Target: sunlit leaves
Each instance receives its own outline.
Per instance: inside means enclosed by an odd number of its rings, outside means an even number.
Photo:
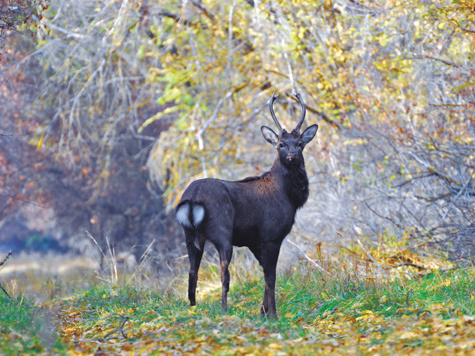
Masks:
[[[407,249],[400,250],[403,245],[393,241],[394,236],[387,236],[378,249],[369,249],[380,267],[368,261],[368,252],[361,249],[341,250],[338,257],[315,252],[317,259],[331,274],[323,275],[304,262],[278,279],[278,302],[280,317],[275,321],[260,318],[258,308],[263,293],[262,276],[233,265],[231,275],[237,275],[230,292],[230,312],[222,313],[219,306],[220,292],[219,273],[214,265],[204,266],[198,287],[198,306],[190,308],[184,300],[186,294],[185,277],[169,291],[136,290],[130,287],[95,287],[83,294],[61,302],[61,320],[59,324],[64,342],[78,354],[92,353],[100,349],[106,352],[129,352],[170,354],[179,352],[235,354],[240,353],[293,353],[346,354],[350,352],[368,353],[423,352],[433,350],[471,350],[475,345],[472,337],[475,326],[473,316],[474,298],[470,299],[472,270],[458,271],[442,274],[436,271],[442,266],[433,259],[431,267]],[[414,278],[403,278],[416,269],[407,265],[382,273],[381,266],[395,266],[404,261],[411,261],[427,267],[427,275]]]
[[[379,197],[385,218],[392,214],[407,217],[412,225],[431,226],[438,217],[446,214],[437,212],[424,220],[418,215],[414,196],[428,198],[427,189],[446,188],[454,192],[467,181],[457,178],[458,168],[470,162],[462,152],[473,142],[473,6],[467,1],[291,1],[236,1],[194,1],[122,2],[114,0],[90,3],[77,1],[77,6],[65,7],[69,12],[52,12],[45,21],[53,29],[41,39],[37,55],[41,63],[44,94],[40,100],[45,116],[31,144],[55,151],[73,165],[101,166],[87,177],[96,198],[110,177],[111,151],[125,132],[149,142],[160,135],[148,159],[151,177],[162,185],[170,209],[189,182],[197,178],[216,176],[227,180],[260,174],[270,166],[275,154],[260,137],[259,125],[271,123],[266,105],[273,92],[278,92],[277,115],[286,128],[292,128],[299,109],[290,94],[300,91],[307,105],[307,123],[321,123],[316,144],[308,148],[306,162],[312,186],[308,212],[309,239],[321,236],[319,229],[340,229],[339,224],[351,227],[353,220],[368,221],[362,202]],[[426,184],[400,194],[412,204],[404,212],[394,211],[403,205],[395,204],[397,193],[414,181]],[[374,220],[366,233],[373,234],[392,220],[370,214]],[[433,185],[434,176],[442,180],[440,185]],[[89,158],[98,152],[97,160]],[[51,135],[43,134],[51,128]]]
[[[475,330],[475,294],[473,290],[474,268],[454,268],[450,262],[415,253],[410,235],[401,242],[395,235],[383,234],[376,245],[366,240],[356,245],[340,246],[321,244],[307,250],[307,257],[280,272],[277,281],[277,302],[279,318],[273,321],[260,317],[259,308],[264,290],[263,276],[258,267],[237,250],[231,269],[232,280],[229,295],[229,312],[223,313],[220,306],[221,288],[219,267],[204,259],[198,284],[198,305],[190,308],[186,300],[187,267],[182,265],[175,274],[154,276],[157,285],[150,287],[138,282],[131,283],[130,275],[124,272],[114,283],[87,278],[87,290],[79,291],[66,283],[61,292],[71,296],[58,299],[47,298],[46,303],[36,304],[26,297],[16,297],[12,302],[2,293],[0,299],[4,310],[0,317],[0,354],[71,353],[79,355],[99,353],[166,354],[186,353],[245,354],[252,352],[260,354],[300,354],[345,355],[353,353],[408,353],[423,354],[443,351],[448,353],[471,354],[475,346],[474,334]],[[67,278],[84,282],[85,274],[81,272]],[[51,286],[51,280],[36,276],[40,285]],[[309,259],[323,267],[327,273],[322,273]]]
[[[173,164],[166,176],[185,173],[192,176],[209,174],[210,165],[223,164],[227,168],[237,155],[232,151],[216,150],[222,132],[227,132],[226,127],[239,121],[244,122],[253,118],[272,91],[302,91],[308,93],[308,105],[326,114],[344,127],[352,129],[366,122],[376,125],[407,125],[398,116],[390,114],[396,106],[408,99],[418,103],[419,108],[427,104],[426,91],[420,91],[418,75],[421,56],[413,54],[415,43],[423,41],[426,47],[435,46],[441,35],[425,15],[430,8],[415,3],[411,11],[404,2],[393,1],[385,3],[385,9],[369,4],[343,7],[331,1],[321,2],[303,1],[296,4],[283,1],[270,2],[263,1],[254,9],[244,4],[227,2],[220,4],[204,2],[202,8],[188,3],[179,13],[169,6],[172,16],[163,16],[153,30],[159,39],[159,48],[149,48],[149,54],[160,59],[161,68],[151,68],[150,80],[165,83],[158,100],[160,104],[170,103],[176,108],[168,109],[146,121],[145,125],[172,113],[176,113],[178,133],[198,142],[199,152],[187,151],[191,146],[163,142],[158,144],[170,147],[169,158]],[[230,143],[239,138],[242,147],[251,142],[244,136],[236,137],[235,133],[229,132]],[[167,178],[167,184],[182,184],[184,177]],[[202,164],[191,164],[186,155],[195,156]],[[220,107],[215,118],[212,112]],[[209,119],[213,124],[205,126]]]

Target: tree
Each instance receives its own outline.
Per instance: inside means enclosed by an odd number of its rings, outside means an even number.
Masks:
[[[473,71],[473,5],[468,2],[417,2],[408,7],[406,2],[394,1],[364,2],[301,2],[297,4],[264,1],[255,6],[246,2],[203,3],[189,2],[177,12],[162,10],[153,27],[156,44],[146,55],[161,57],[160,66],[153,69],[150,79],[166,83],[160,103],[174,103],[171,107],[152,118],[148,122],[174,113],[178,117],[168,136],[160,141],[149,162],[155,177],[164,184],[172,207],[189,181],[201,176],[239,177],[243,157],[265,160],[266,156],[252,153],[256,137],[240,131],[260,120],[259,116],[272,92],[277,90],[290,97],[291,92],[302,92],[310,109],[328,124],[321,133],[322,153],[315,152],[316,161],[310,163],[314,173],[325,172],[327,176],[319,180],[304,223],[314,235],[334,236],[342,229],[353,235],[358,230],[351,227],[364,225],[366,234],[378,234],[392,226],[402,235],[409,232],[421,237],[432,236],[432,231],[455,211],[442,206],[434,211],[416,197],[434,193],[433,179],[439,179],[442,187],[451,189],[453,198],[460,199],[460,190],[447,185],[445,170],[452,169],[460,177],[453,182],[466,187],[469,172],[468,159],[472,142],[473,84],[470,78]],[[434,147],[441,151],[435,159],[441,167],[434,173],[434,166],[417,155],[431,156]],[[295,106],[289,101],[290,114]],[[472,220],[465,212],[465,221]],[[442,141],[435,147],[434,139]],[[467,169],[457,170],[463,164]],[[448,237],[446,228],[442,235]]]
[[[103,0],[92,3],[60,0],[43,16],[34,54],[21,61],[20,69],[37,82],[36,102],[28,107],[34,114],[35,129],[28,143],[53,159],[51,169],[59,165],[65,191],[77,191],[74,211],[84,211],[83,218],[75,220],[60,199],[54,197],[56,177],[39,186],[65,224],[82,233],[87,228],[103,242],[108,233],[128,245],[138,230],[128,228],[126,233],[107,232],[107,221],[116,221],[113,226],[125,226],[118,220],[140,221],[150,205],[147,189],[157,183],[161,189],[148,189],[155,194],[163,194],[169,213],[190,181],[206,176],[233,179],[259,174],[272,163],[273,152],[261,152],[259,125],[268,124],[267,103],[274,90],[279,93],[278,117],[285,117],[283,126],[291,127],[299,109],[291,94],[299,91],[307,105],[309,123],[323,122],[317,136],[319,146],[307,153],[307,171],[311,179],[311,197],[305,209],[298,215],[295,234],[308,241],[355,235],[380,236],[388,230],[399,236],[436,239],[445,249],[457,234],[469,237],[472,210],[471,167],[473,100],[473,7],[471,2],[374,0],[370,1],[221,1],[131,1]],[[136,177],[141,183],[137,203],[127,186]],[[168,222],[161,238],[179,244]],[[147,161],[150,177],[142,169]],[[471,255],[469,247],[458,248]],[[154,212],[161,217],[162,205]]]
[[[3,55],[3,44],[8,33],[13,32],[18,32],[20,28],[28,25],[35,29],[39,20],[41,20],[42,12],[48,8],[48,0],[0,0],[0,63]]]
[[[8,69],[19,76],[15,88],[24,105],[13,106],[6,122],[11,128],[12,133],[26,139],[29,153],[21,161],[13,157],[8,162],[9,168],[23,171],[30,189],[24,193],[30,200],[54,211],[54,223],[49,232],[70,245],[82,249],[97,248],[87,236],[91,236],[98,241],[103,251],[108,252],[107,239],[117,254],[122,251],[134,252],[138,259],[153,239],[159,239],[163,254],[176,247],[175,233],[169,219],[162,213],[161,198],[147,179],[147,172],[142,168],[153,140],[153,135],[157,135],[169,125],[165,122],[151,126],[140,136],[136,131],[141,122],[140,116],[157,109],[146,90],[141,87],[143,68],[135,68],[120,56],[128,56],[129,48],[118,47],[108,33],[81,20],[92,14],[91,21],[109,20],[114,16],[122,16],[120,10],[96,14],[96,7],[79,1],[74,4],[62,2],[53,7],[43,20],[38,37],[38,49],[33,54],[12,60]],[[105,46],[103,51],[91,51],[99,34],[110,42],[110,47]],[[35,81],[34,92],[22,93],[20,87],[30,80]],[[73,53],[68,51],[72,39],[76,40]],[[77,36],[74,31],[78,25],[84,26]],[[56,20],[49,24],[50,15]]]

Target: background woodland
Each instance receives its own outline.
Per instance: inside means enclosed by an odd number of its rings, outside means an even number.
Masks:
[[[0,225],[2,244],[23,241],[25,246],[39,240],[84,253],[100,256],[93,238],[104,251],[110,245],[117,252],[133,252],[138,260],[146,253],[161,267],[183,253],[182,238],[171,213],[187,184],[200,177],[234,179],[263,174],[271,165],[276,153],[261,137],[260,125],[271,125],[267,104],[273,92],[280,93],[275,112],[285,127],[293,127],[300,111],[292,93],[300,92],[307,106],[306,124],[319,123],[318,139],[306,149],[306,166],[310,181],[311,198],[299,214],[290,239],[302,245],[367,237],[375,241],[388,234],[407,240],[415,251],[422,245],[445,253],[457,263],[471,263],[475,255],[474,193],[475,4],[468,0],[375,0],[275,1],[55,0],[0,1],[1,60],[0,81]]]

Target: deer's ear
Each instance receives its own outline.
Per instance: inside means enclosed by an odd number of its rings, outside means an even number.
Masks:
[[[278,142],[279,139],[278,136],[273,130],[266,126],[262,126],[261,129],[261,131],[265,139],[274,146],[276,146]]]
[[[314,124],[306,128],[304,132],[302,133],[301,137],[304,144],[305,145],[309,143],[315,136],[317,132],[318,128],[318,125]]]

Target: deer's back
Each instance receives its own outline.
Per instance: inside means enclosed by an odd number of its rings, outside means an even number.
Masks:
[[[238,246],[250,246],[274,240],[280,243],[285,236],[289,233],[293,224],[296,210],[286,195],[284,189],[279,188],[278,182],[273,182],[270,177],[250,179],[235,182],[209,178],[193,181],[183,195],[182,200],[188,200],[201,203],[205,208],[205,218],[201,232],[205,234],[207,238],[212,241],[216,239],[227,238],[232,239],[232,244]]]

